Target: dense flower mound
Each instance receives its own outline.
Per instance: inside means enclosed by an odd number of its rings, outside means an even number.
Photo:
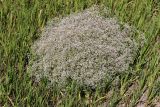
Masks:
[[[135,40],[131,37],[133,32],[129,26],[119,24],[115,18],[105,18],[101,16],[97,6],[84,10],[83,12],[71,14],[71,15],[63,18],[56,22],[52,22],[43,30],[42,35],[34,44],[32,47],[34,53],[38,56],[33,62],[31,67],[33,76],[34,75],[38,81],[43,77],[45,77],[53,83],[57,83],[60,85],[64,85],[69,78],[77,82],[78,84],[88,86],[95,87],[99,84],[103,84],[104,81],[107,74],[111,74],[122,73],[126,72],[128,69],[130,64],[132,64],[135,58],[138,49]]]

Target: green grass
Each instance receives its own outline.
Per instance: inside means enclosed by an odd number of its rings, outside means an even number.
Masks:
[[[114,107],[121,102],[129,102],[127,106],[133,107],[137,104],[143,93],[147,91],[147,104],[150,106],[154,106],[153,102],[156,98],[160,98],[160,83],[157,79],[160,75],[160,0],[92,0],[43,0],[1,0],[0,3],[0,106],[8,107],[12,106],[19,107],[43,107],[57,105],[55,106],[69,107],[73,107],[96,106],[103,102],[108,102],[108,106]],[[66,87],[67,91],[65,92],[60,89],[56,89],[56,87],[50,88],[47,87],[47,80],[43,79],[41,83],[33,82],[34,78],[30,77],[26,71],[27,61],[27,56],[31,54],[30,47],[34,41],[38,38],[42,28],[44,27],[47,21],[55,17],[64,16],[72,12],[77,12],[82,10],[93,5],[94,4],[98,4],[102,6],[106,6],[111,9],[111,13],[117,16],[120,21],[128,23],[141,31],[143,31],[147,39],[147,42],[141,50],[138,55],[134,65],[134,70],[132,73],[128,73],[128,75],[120,75],[119,77],[121,80],[120,84],[117,86],[112,85],[112,80],[107,81],[107,86],[104,90],[97,89],[96,91],[85,88],[80,87],[73,83]],[[136,88],[126,96],[129,88],[134,84]],[[134,35],[138,37],[138,33]]]

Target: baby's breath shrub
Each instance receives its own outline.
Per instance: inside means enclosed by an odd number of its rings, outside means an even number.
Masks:
[[[103,86],[107,74],[111,75],[118,73],[124,73],[129,69],[129,65],[133,63],[135,57],[138,50],[138,45],[132,36],[133,32],[129,26],[120,24],[115,18],[105,18],[101,15],[97,6],[94,6],[90,8],[83,11],[83,12],[71,14],[71,15],[63,18],[56,21],[51,21],[45,28],[42,33],[41,37],[36,41],[32,47],[34,53],[35,53],[36,57],[31,66],[32,75],[34,75],[38,81],[43,77],[45,77],[53,83],[57,83],[61,86],[65,85],[68,79],[76,81],[79,85],[83,85],[88,86],[95,88],[99,84]]]

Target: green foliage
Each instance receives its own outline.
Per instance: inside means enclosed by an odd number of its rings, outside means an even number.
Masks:
[[[120,102],[123,101],[129,100],[131,103],[127,105],[133,106],[137,104],[142,94],[147,88],[149,91],[147,95],[148,99],[148,104],[152,104],[153,102],[160,94],[159,90],[155,91],[159,88],[159,83],[157,79],[160,75],[160,57],[159,53],[160,45],[159,39],[160,31],[160,2],[157,0],[90,0],[44,0],[46,1],[38,0],[1,0],[0,3],[0,105],[5,107],[10,106],[31,106],[35,107],[44,106],[54,106],[52,105],[61,106],[95,106],[100,103],[104,101],[108,98],[110,90],[112,90],[114,94],[111,94],[109,105],[114,106]],[[109,87],[103,93],[97,90],[95,91],[84,90],[77,86],[68,86],[69,90],[67,92],[63,92],[63,90],[55,89],[51,89],[47,87],[47,81],[45,80],[40,83],[33,82],[34,78],[29,76],[26,72],[26,68],[28,60],[28,56],[31,52],[30,51],[30,47],[35,39],[37,39],[41,30],[44,26],[48,20],[54,17],[59,17],[64,16],[72,12],[77,12],[91,6],[92,4],[97,4],[111,8],[111,13],[117,15],[122,22],[126,22],[134,26],[140,30],[144,32],[147,39],[147,43],[145,45],[141,50],[135,62],[134,68],[136,72],[127,75],[130,76],[123,75],[119,76],[121,83],[118,88],[111,85],[112,82],[107,83]],[[137,88],[132,92],[130,97],[125,96],[125,94],[132,84],[137,84]],[[139,36],[136,33],[135,36]]]

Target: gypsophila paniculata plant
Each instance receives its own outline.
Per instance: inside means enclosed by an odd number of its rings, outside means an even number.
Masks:
[[[68,78],[77,82],[78,84],[88,86],[95,88],[99,84],[105,84],[104,82],[106,74],[110,74],[123,73],[127,71],[130,64],[132,64],[135,58],[138,49],[138,45],[132,36],[133,33],[131,28],[127,25],[120,25],[116,18],[105,18],[101,16],[99,10],[98,6],[94,6],[88,9],[87,9],[82,12],[78,13],[74,13],[68,16],[63,18],[56,21],[51,21],[44,29],[40,38],[36,41],[32,47],[34,53],[35,53],[36,57],[31,66],[32,75],[34,75],[38,81],[43,77],[45,77],[53,83],[57,83],[61,86],[65,85]]]

